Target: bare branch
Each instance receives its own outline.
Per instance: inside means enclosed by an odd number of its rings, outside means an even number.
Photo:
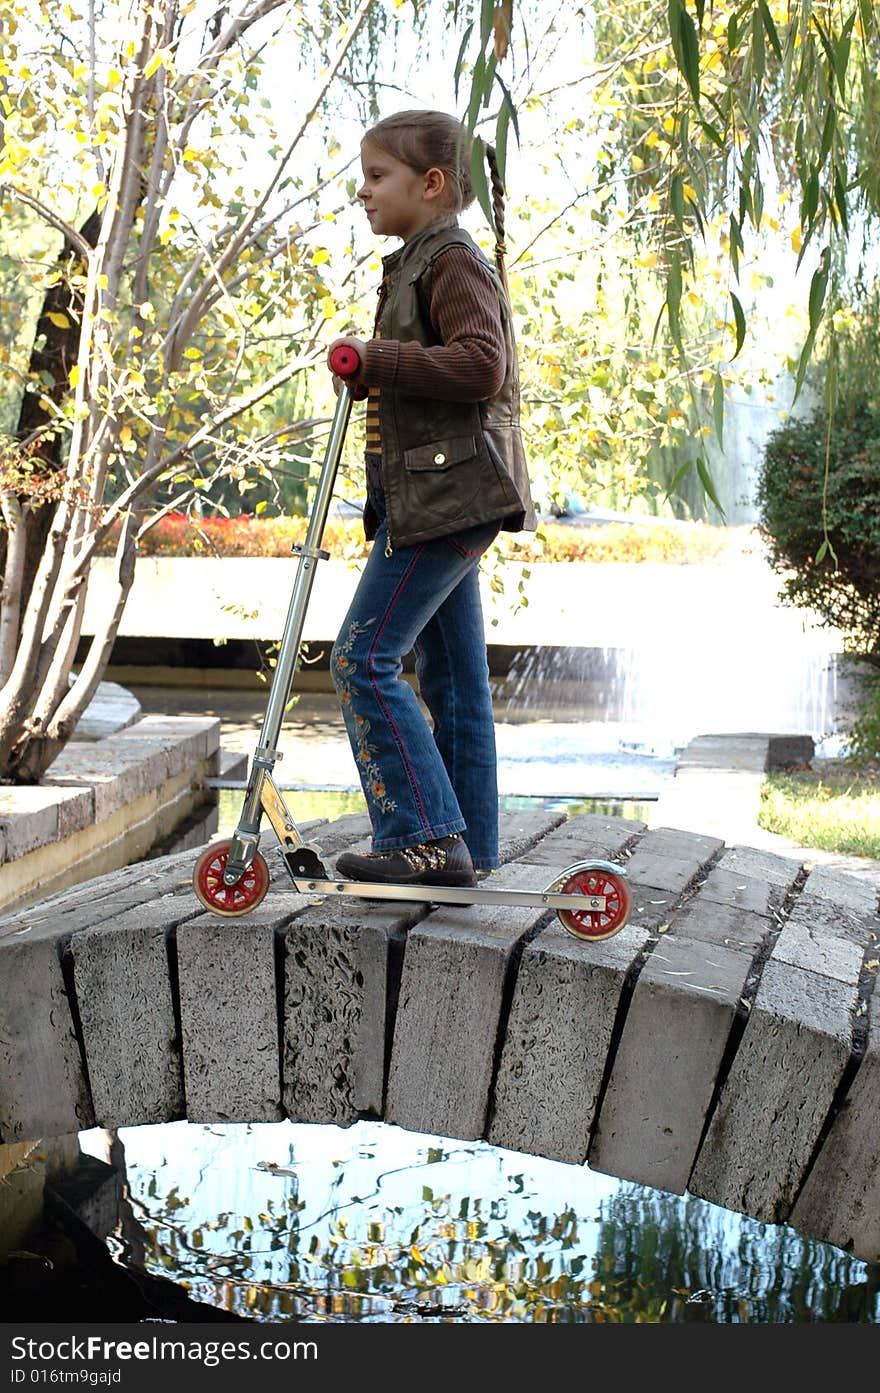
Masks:
[[[0,185],[0,197],[7,195],[16,199],[32,209],[47,223],[61,233],[64,237],[80,254],[87,261],[91,257],[93,249],[78,231],[46,205],[38,199],[9,183]]]

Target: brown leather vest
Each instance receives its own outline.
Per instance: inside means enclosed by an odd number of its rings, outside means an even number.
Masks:
[[[531,498],[527,465],[519,425],[520,403],[517,357],[509,304],[499,278],[473,239],[451,218],[431,226],[383,260],[386,293],[379,328],[382,339],[418,342],[428,346],[439,342],[429,317],[431,272],[434,258],[452,244],[464,246],[489,269],[497,288],[507,348],[507,365],[504,383],[497,396],[482,402],[459,402],[407,395],[384,389],[379,397],[383,480],[391,546],[408,546],[498,518],[505,531],[534,530],[537,522]],[[364,517],[368,537],[375,532],[375,521],[368,508]]]

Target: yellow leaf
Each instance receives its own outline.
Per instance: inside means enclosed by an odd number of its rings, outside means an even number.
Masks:
[[[800,253],[802,244],[801,228],[796,228],[791,235],[791,245],[795,253]]]
[[[167,63],[168,57],[168,49],[157,49],[148,63],[144,70],[143,76],[146,80],[153,75],[162,65]]]
[[[70,322],[66,316],[58,312],[50,312],[46,315],[56,327],[64,329],[70,327]]]
[[[323,247],[317,247],[313,253],[311,259],[313,265],[317,266],[326,262],[329,260],[329,253],[327,249]]]
[[[71,386],[75,388],[79,383],[80,379],[80,370],[78,365],[74,365],[71,369],[69,375],[69,382]]]

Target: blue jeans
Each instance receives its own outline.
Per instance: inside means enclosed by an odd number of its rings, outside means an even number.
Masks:
[[[498,802],[494,721],[478,575],[479,559],[498,533],[498,523],[489,523],[385,555],[387,523],[382,520],[350,608],[331,652],[330,667],[372,823],[374,852],[405,847],[461,832],[477,869],[488,869],[498,865]],[[419,691],[432,720],[430,725],[410,684],[401,678],[403,657],[414,649]]]

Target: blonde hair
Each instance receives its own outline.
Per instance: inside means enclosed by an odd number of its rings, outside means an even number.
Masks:
[[[398,112],[379,121],[366,132],[365,139],[422,175],[432,168],[440,169],[445,176],[447,193],[444,207],[456,214],[472,205],[476,196],[470,171],[473,143],[462,122],[447,113],[434,110],[413,109]],[[505,193],[493,145],[484,144],[484,148],[491,181],[494,228],[496,235],[495,260],[503,285],[507,285],[505,262]]]

